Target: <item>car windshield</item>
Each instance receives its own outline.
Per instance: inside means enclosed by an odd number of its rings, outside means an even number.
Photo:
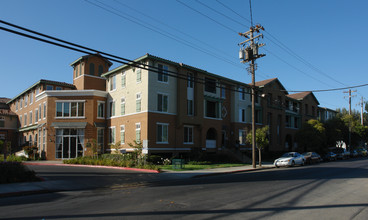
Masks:
[[[294,157],[294,154],[292,153],[286,153],[281,156],[283,157]]]

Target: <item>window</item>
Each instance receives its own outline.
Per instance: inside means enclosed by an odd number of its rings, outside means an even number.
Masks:
[[[207,78],[206,76],[205,81],[205,91],[208,92],[216,94],[216,81],[215,79]]]
[[[184,126],[184,144],[193,144],[193,127],[189,126]]]
[[[18,110],[18,101],[15,102],[15,108],[17,112]]]
[[[103,67],[104,66],[100,65],[98,67],[98,76],[101,76],[103,72]]]
[[[141,93],[137,93],[136,96],[136,112],[141,112]]]
[[[46,90],[53,90],[53,86],[51,85],[46,85]]]
[[[94,63],[90,63],[89,69],[90,73],[90,75],[95,75],[95,67]]]
[[[73,117],[84,117],[84,102],[57,102],[56,105],[56,117],[62,117],[66,118]]]
[[[239,130],[239,144],[241,145],[245,145],[246,141],[246,131],[244,130]]]
[[[23,123],[22,119],[23,121],[22,116],[22,115],[19,116],[20,127],[22,127],[22,121]]]
[[[121,144],[125,144],[125,125],[121,125],[120,128],[120,142]]]
[[[221,89],[221,98],[225,99],[226,97],[226,90],[225,86],[222,86]]]
[[[39,113],[38,112],[38,108],[36,108],[35,111],[35,123],[39,122],[38,121]]]
[[[46,116],[46,102],[44,102],[43,105],[43,117],[45,120]]]
[[[21,98],[20,101],[20,109],[22,109],[23,103],[23,98]]]
[[[62,90],[62,87],[56,87],[56,90]]]
[[[187,115],[192,116],[194,115],[194,106],[193,102],[194,104],[193,100],[187,100]]]
[[[139,143],[141,142],[141,124],[139,123],[134,124],[136,125],[136,130],[135,128],[136,132],[136,142]]]
[[[121,98],[121,115],[125,115],[125,98]]]
[[[27,114],[24,114],[24,126],[27,126]]]
[[[239,88],[239,92],[240,92],[239,96],[239,100],[246,100],[246,97],[245,88]]]
[[[163,64],[158,64],[158,81],[163,82],[168,82],[168,66],[162,65]]]
[[[5,127],[5,117],[4,116],[0,116],[0,127]]]
[[[239,109],[239,121],[242,122],[246,122],[246,113],[245,109]]]
[[[41,120],[41,115],[42,117],[41,110],[41,104],[39,104],[39,109],[38,107],[39,111],[38,109],[39,116],[38,119]]]
[[[157,111],[164,112],[168,112],[168,96],[163,94],[158,94],[157,103]]]
[[[46,143],[46,129],[47,128],[43,127],[42,137],[43,135],[42,139],[43,137],[42,151],[45,151],[46,147],[45,149]]]
[[[139,68],[137,68],[136,73],[136,82],[139,83],[141,82],[141,74],[142,70]]]
[[[29,124],[31,125],[33,122],[33,113],[31,110],[29,113]]]
[[[109,113],[110,117],[116,116],[115,115],[115,101],[110,101],[109,105],[110,104],[109,108],[110,106],[110,115]]]
[[[104,147],[103,148],[104,144],[104,129],[102,128],[97,128],[97,140],[98,148],[102,150]]]
[[[121,76],[121,87],[124,88],[126,87],[126,74],[124,71]]]
[[[30,104],[34,103],[33,102],[33,92],[31,92],[30,95]]]
[[[157,126],[157,143],[168,143],[168,124],[164,124],[158,123]]]
[[[194,88],[194,77],[192,73],[188,73],[187,80],[188,80],[187,83],[187,87],[190,88]]]
[[[109,143],[111,144],[115,144],[116,138],[115,140],[116,131],[115,127],[110,127],[109,130]]]
[[[205,116],[211,118],[219,118],[219,106],[218,102],[207,100],[205,102],[205,114],[206,112]]]
[[[26,95],[25,98],[25,102],[24,106],[26,107],[28,104],[28,95]]]
[[[75,77],[76,79],[79,75],[78,67],[76,65],[75,70]]]
[[[115,75],[111,77],[109,81],[110,85],[110,91],[112,91],[116,89],[116,75]]]
[[[98,101],[97,104],[97,118],[104,118],[105,116],[104,112],[105,106],[105,102]]]

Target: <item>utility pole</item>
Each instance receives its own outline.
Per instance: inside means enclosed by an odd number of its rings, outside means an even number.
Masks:
[[[348,91],[344,91],[343,93],[347,93],[349,94],[348,99],[349,97],[349,114],[351,117],[351,100],[352,96],[351,93],[353,92],[357,92],[357,90],[352,91],[350,88]],[[351,146],[351,129],[352,131],[351,124],[351,118],[349,121],[349,134],[348,138],[349,144],[348,142],[349,151],[351,151],[350,144]]]
[[[349,115],[351,115],[351,98],[356,96],[354,94],[352,97],[352,92],[357,92],[357,90],[352,91],[350,88],[348,91],[343,91],[343,93],[348,93],[349,95],[348,94],[349,102]]]
[[[364,125],[363,114],[363,107],[364,101],[362,96],[361,99],[360,103],[356,104],[359,105],[360,105],[361,109],[361,125]]]
[[[239,53],[239,58],[241,59],[241,63],[245,63],[250,62],[249,70],[247,69],[252,76],[252,84],[251,88],[252,90],[251,94],[252,100],[252,164],[253,168],[256,168],[256,152],[255,145],[256,147],[255,116],[255,73],[256,67],[255,60],[266,55],[264,54],[258,54],[258,49],[265,44],[259,44],[254,40],[262,37],[263,39],[263,34],[261,34],[254,36],[255,32],[259,33],[260,31],[265,29],[259,24],[255,26],[251,26],[249,31],[243,33],[239,33],[239,35],[249,39],[237,44],[241,47]]]

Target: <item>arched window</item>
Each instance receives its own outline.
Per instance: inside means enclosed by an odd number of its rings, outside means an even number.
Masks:
[[[103,67],[104,66],[100,65],[98,67],[98,76],[101,76],[103,72]]]
[[[95,73],[95,67],[94,63],[90,63],[90,75],[94,75]]]

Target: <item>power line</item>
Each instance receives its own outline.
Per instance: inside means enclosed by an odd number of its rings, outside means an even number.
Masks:
[[[307,66],[318,73],[323,75],[333,81],[344,86],[348,86],[347,85],[337,80],[313,65],[309,62],[307,61],[292,50],[273,35],[269,32],[266,29],[265,32],[269,35],[264,37],[266,38],[272,42],[277,46]],[[243,19],[252,23],[252,19],[251,21],[238,13],[237,12],[218,0],[215,0],[219,3],[224,7],[231,11]],[[274,41],[267,36],[271,36],[275,41]],[[277,43],[275,42],[276,40],[277,42]]]
[[[86,2],[104,10],[115,15],[119,17],[127,20],[141,26],[159,34],[178,42],[191,48],[194,49],[211,56],[228,63],[236,67],[241,68],[238,64],[228,59],[214,53],[197,45],[192,45],[192,43],[188,41],[163,30],[157,27],[153,28],[147,25],[144,24],[147,23],[143,21],[130,15],[128,17],[121,14],[124,13],[120,11],[113,7],[101,2],[97,0],[95,1],[102,5],[99,5],[89,0],[85,0]]]
[[[102,57],[109,60],[130,66],[139,68],[158,73],[172,77],[189,81],[196,83],[205,85],[206,83],[205,79],[192,76],[193,80],[188,80],[188,76],[184,74],[180,74],[180,73],[168,70],[164,72],[163,71],[159,71],[158,67],[151,66],[147,64],[145,64],[128,59],[117,56],[110,54],[104,52],[73,43],[54,37],[44,34],[22,27],[0,20],[0,23],[6,24],[13,27],[38,35],[57,41],[74,46],[74,47],[69,46],[41,38],[17,31],[9,29],[4,27],[0,27],[0,29],[5,31],[25,37],[43,42],[49,44],[67,49],[72,50],[86,54],[93,55],[97,53],[105,55],[100,57]],[[251,94],[248,92],[242,92],[236,89],[228,88],[223,88],[224,84],[223,84],[216,82],[215,87],[235,92],[239,92],[247,94]],[[75,47],[83,48],[82,49],[74,48]],[[113,56],[115,58],[109,58]],[[89,50],[93,52],[89,52]],[[245,84],[238,82],[241,84]],[[225,83],[226,84],[230,83]]]

